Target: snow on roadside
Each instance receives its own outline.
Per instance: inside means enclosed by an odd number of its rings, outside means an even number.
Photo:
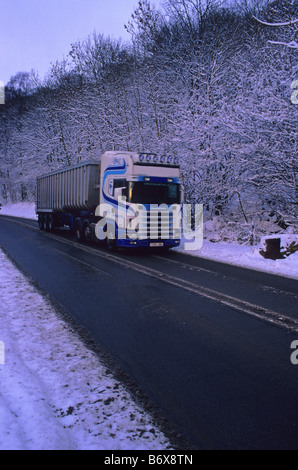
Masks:
[[[7,215],[24,218],[29,219],[37,220],[37,216],[35,210],[35,204],[33,203],[27,203],[21,202],[23,203],[18,203],[4,204],[0,209],[0,215]]]
[[[137,405],[123,385],[114,379],[96,355],[88,349],[64,321],[58,317],[53,308],[14,266],[0,249],[0,342],[4,347],[5,357],[0,357],[0,450],[129,450],[133,449],[164,450],[171,448],[169,441],[157,427],[152,418]]]
[[[189,255],[242,267],[248,268],[272,274],[298,279],[298,252],[291,255],[288,258],[279,260],[272,260],[263,258],[259,252],[259,247],[255,246],[254,247],[242,245],[235,243],[228,243],[218,242],[214,243],[207,240],[204,240],[202,248],[195,251],[185,251],[183,246],[174,250],[176,250]]]

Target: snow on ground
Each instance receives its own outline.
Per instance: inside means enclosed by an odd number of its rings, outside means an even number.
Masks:
[[[171,448],[168,440],[158,428],[149,415],[134,402],[129,392],[110,374],[105,366],[93,352],[89,350],[63,320],[58,317],[54,309],[12,264],[0,250],[0,449],[93,449],[122,450],[139,449],[162,450]],[[276,261],[265,259],[259,254],[259,247],[254,247],[204,240],[203,247],[196,251],[184,251],[183,245],[177,250],[191,255],[298,279],[298,251],[285,259]],[[2,207],[0,214],[36,219],[34,204],[16,204]],[[4,346],[5,361],[1,354]]]
[[[76,333],[59,317],[54,309],[14,266],[0,249],[0,432],[0,450],[147,450],[162,450],[171,449],[169,441],[157,427],[152,418],[134,402],[130,394],[123,385],[116,380],[96,355],[84,345]]]
[[[184,251],[183,247],[177,248],[176,250],[190,255],[221,262],[237,266],[244,267],[260,271],[296,279],[298,280],[298,252],[291,255],[286,259],[276,260],[265,259],[260,255],[258,246],[251,247],[251,246],[240,245],[236,243],[226,243],[220,242],[214,243],[207,240],[204,240],[202,248],[196,251]]]
[[[30,219],[37,220],[37,216],[35,210],[35,204],[33,203],[14,203],[10,204],[3,205],[0,209],[0,215],[8,215]]]
[[[260,255],[259,250],[262,245],[253,247],[234,243],[228,243],[218,242],[214,243],[206,239],[201,249],[196,251],[185,251],[182,246],[176,249],[189,255],[196,256],[213,260],[238,266],[245,267],[269,273],[288,277],[298,279],[298,251],[287,258],[282,260],[273,260],[265,259]],[[16,204],[6,205],[2,207],[0,214],[13,215],[30,219],[36,219],[35,205],[31,203],[20,203]]]

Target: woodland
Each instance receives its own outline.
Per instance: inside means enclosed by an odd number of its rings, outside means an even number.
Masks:
[[[21,71],[11,78],[5,88],[5,105],[0,105],[0,203],[35,201],[36,176],[83,161],[98,160],[105,150],[122,150],[157,153],[177,156],[180,162],[186,203],[204,204],[204,220],[216,229],[221,240],[233,240],[253,244],[264,234],[279,232],[297,232],[298,178],[297,142],[298,130],[298,1],[241,0],[165,0],[161,8],[157,10],[149,0],[140,0],[125,28],[131,34],[128,42],[104,36],[96,31],[72,44],[68,54],[62,61],[50,64],[47,76],[41,80],[37,71]]]

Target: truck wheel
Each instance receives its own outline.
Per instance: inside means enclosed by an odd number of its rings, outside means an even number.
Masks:
[[[91,227],[90,222],[91,221],[87,220],[83,223],[83,235],[84,241],[89,242],[91,242]]]
[[[38,217],[38,222],[39,228],[42,232],[44,229],[44,216],[43,214],[39,214]]]
[[[48,231],[48,217],[49,216],[45,215],[43,217],[43,229],[41,230],[45,231]]]
[[[75,223],[75,235],[78,242],[82,242],[84,241],[83,238],[84,238],[83,235],[82,224],[80,219],[78,219]]]
[[[113,227],[109,225],[107,227],[107,234],[106,241],[107,247],[110,252],[114,252],[117,251],[116,236],[117,236],[115,233],[114,227]],[[111,238],[114,236],[116,238]]]
[[[53,231],[54,225],[54,220],[52,215],[49,215],[48,218],[48,231],[51,232]]]

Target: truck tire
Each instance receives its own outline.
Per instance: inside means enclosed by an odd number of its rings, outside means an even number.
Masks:
[[[89,220],[85,220],[83,224],[83,228],[82,230],[83,236],[83,240],[88,243],[91,242],[92,238],[91,231],[91,225]]]
[[[116,239],[117,235],[115,230],[113,229],[115,228],[110,225],[108,225],[107,228],[107,232],[106,243],[107,247],[110,252],[116,252],[117,250],[117,246]],[[112,235],[116,236],[114,237],[116,238],[112,238]]]
[[[76,240],[81,243],[84,241],[82,226],[82,224],[81,219],[77,219],[75,222],[75,232]]]
[[[49,215],[48,218],[48,231],[51,232],[53,231],[54,225],[54,220],[53,215]]]
[[[43,214],[39,214],[38,217],[38,222],[39,228],[42,232],[44,229],[44,216]]]
[[[45,231],[48,231],[48,215],[44,214],[46,215],[43,215],[43,229],[41,230]]]

